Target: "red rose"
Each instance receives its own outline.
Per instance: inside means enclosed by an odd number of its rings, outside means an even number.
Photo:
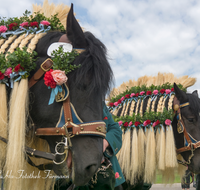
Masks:
[[[119,99],[118,102],[118,104],[121,104],[121,99]]]
[[[171,88],[171,92],[174,92],[174,88]]]
[[[4,75],[0,70],[0,80],[3,80],[4,79]]]
[[[130,95],[128,94],[124,96],[128,99],[129,97],[130,99]]]
[[[140,122],[137,121],[133,124],[137,127],[139,124],[140,126]]]
[[[156,126],[160,124],[160,121],[158,119],[155,124]]]
[[[147,91],[146,94],[147,95],[151,95],[153,93],[151,91]]]
[[[123,126],[126,127],[128,127],[129,123],[127,122],[125,122]]]
[[[108,104],[110,105],[108,106],[113,107],[114,105],[114,103],[112,102]]]
[[[14,72],[18,72],[20,70],[21,66],[19,63],[14,69]]]
[[[10,31],[11,30],[14,29],[12,28],[18,25],[17,23],[12,23],[8,25]]]
[[[56,82],[54,80],[52,74],[51,76],[51,72],[54,70],[50,69],[49,71],[45,73],[44,77],[45,85],[49,87],[50,85],[51,88],[55,88],[56,86]]]
[[[35,22],[31,22],[30,25],[31,27],[36,26],[38,29],[38,22],[34,21]]]
[[[165,89],[161,89],[160,92],[162,94],[166,93],[165,92]]]
[[[146,120],[146,124],[148,125],[152,123],[151,122],[150,120]]]
[[[136,93],[135,96],[138,97],[139,95],[139,93]]]

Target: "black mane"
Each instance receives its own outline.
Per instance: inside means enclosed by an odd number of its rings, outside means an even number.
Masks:
[[[87,90],[89,95],[92,92],[97,90],[101,92],[103,99],[105,96],[110,90],[112,86],[113,82],[113,73],[111,68],[108,62],[106,57],[107,53],[107,50],[104,44],[99,40],[91,33],[89,32],[85,32],[84,34],[87,43],[87,47],[85,51],[79,56],[75,59],[74,64],[79,65],[77,64],[81,64],[81,68],[76,70],[73,72],[69,74],[69,85],[72,84],[76,86],[72,86],[69,88],[78,87],[75,85],[79,85],[82,84],[82,87],[87,86],[88,88]]]

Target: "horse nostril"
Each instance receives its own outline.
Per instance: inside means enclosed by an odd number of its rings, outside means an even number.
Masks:
[[[97,169],[97,165],[96,164],[92,164],[88,166],[85,168],[87,174],[95,173]]]

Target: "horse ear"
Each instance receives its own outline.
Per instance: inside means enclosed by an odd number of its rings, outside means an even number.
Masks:
[[[74,16],[73,9],[73,4],[71,4],[71,7],[67,17],[67,27],[66,31],[68,39],[72,42],[73,48],[85,48],[86,46],[86,42],[84,34],[78,22]]]
[[[198,91],[196,90],[192,92],[192,94],[198,97]]]
[[[180,102],[180,103],[184,103],[188,101],[188,100],[187,96],[185,92],[179,89],[179,88],[176,84],[175,82],[174,84],[174,91],[177,98]]]

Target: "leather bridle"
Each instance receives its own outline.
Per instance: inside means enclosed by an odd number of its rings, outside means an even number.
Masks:
[[[187,131],[181,116],[181,108],[183,108],[187,106],[189,106],[189,102],[183,103],[185,104],[180,104],[179,99],[178,101],[177,97],[174,97],[173,108],[176,113],[177,119],[178,120],[177,125],[177,130],[179,134],[182,133],[183,133],[185,140],[184,147],[182,147],[176,150],[177,154],[179,154],[183,152],[190,151],[191,151],[191,155],[189,156],[188,161],[184,162],[183,162],[179,160],[178,161],[180,164],[187,165],[191,163],[191,160],[194,155],[194,151],[198,148],[200,147],[200,141],[196,141]]]
[[[64,117],[65,123],[62,127],[48,128],[37,128],[35,132],[35,135],[39,137],[50,136],[60,136],[65,137],[65,142],[60,142],[56,145],[55,150],[56,154],[40,151],[27,147],[25,147],[25,152],[26,150],[27,155],[25,156],[28,163],[33,166],[36,167],[41,170],[50,169],[54,168],[52,163],[48,164],[35,165],[29,157],[29,156],[33,156],[37,158],[42,158],[53,161],[54,164],[58,165],[64,163],[64,162],[67,158],[67,150],[72,147],[71,138],[78,135],[87,135],[98,136],[104,138],[105,138],[106,134],[106,126],[105,122],[101,121],[97,121],[85,123],[81,123],[77,124],[73,122],[72,111],[71,109],[72,105],[70,102],[69,92],[67,97],[63,102]],[[44,76],[45,72],[49,71],[53,65],[53,61],[49,58],[48,58],[41,64],[39,69],[36,72],[30,79],[28,85],[30,89],[33,85],[34,85]],[[58,163],[56,161],[56,156],[63,155],[66,153],[65,158],[62,162]],[[63,145],[64,147],[64,152],[60,153],[58,150],[58,145]],[[66,41],[66,35],[62,35],[59,41],[59,42],[64,41]],[[4,138],[0,136],[0,140],[1,140],[6,143],[7,143],[7,139]],[[68,89],[67,85],[66,86]]]

